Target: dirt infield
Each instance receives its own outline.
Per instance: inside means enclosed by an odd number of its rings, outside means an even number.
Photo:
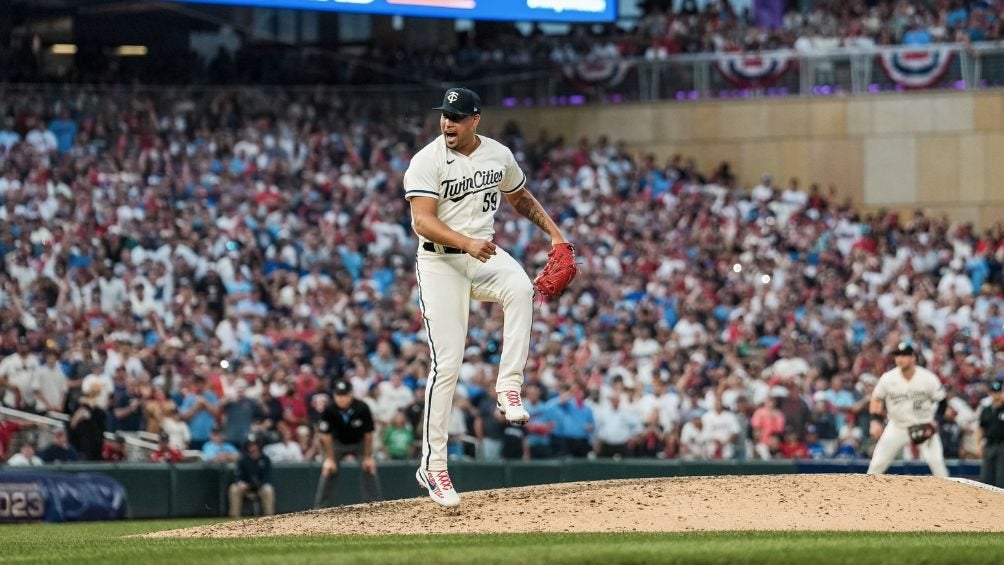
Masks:
[[[344,535],[538,532],[659,532],[760,530],[863,531],[957,531],[1004,532],[1004,494],[967,484],[932,477],[821,475],[798,475],[695,477],[572,483],[463,493],[460,508],[443,510],[426,498],[393,501],[336,508],[153,533],[147,537],[246,537],[292,535]]]

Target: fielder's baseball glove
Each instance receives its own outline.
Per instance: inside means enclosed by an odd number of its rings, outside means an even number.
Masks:
[[[915,444],[920,444],[926,441],[936,433],[936,426],[932,423],[928,423],[924,424],[920,424],[911,426],[908,427],[908,434],[911,440]]]
[[[577,273],[578,269],[575,259],[574,248],[571,243],[563,243],[553,246],[548,255],[548,260],[543,270],[533,281],[535,287],[545,299],[551,299],[560,295],[570,283]]]

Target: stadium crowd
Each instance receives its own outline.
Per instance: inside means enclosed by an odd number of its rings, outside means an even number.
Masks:
[[[642,3],[643,16],[609,25],[568,24],[562,32],[540,28],[495,28],[485,33],[458,32],[456,44],[430,47],[372,45],[362,53],[251,40],[248,30],[236,31],[245,39],[239,49],[221,49],[210,59],[191,51],[154,49],[138,62],[108,58],[103,65],[99,53],[89,53],[86,67],[61,65],[57,76],[41,68],[36,45],[26,36],[17,48],[0,53],[0,81],[33,82],[48,80],[110,84],[138,81],[163,84],[388,84],[416,80],[467,81],[488,77],[614,59],[660,60],[679,54],[792,48],[807,53],[882,45],[993,42],[1004,39],[1004,0],[652,0]]]
[[[400,185],[411,154],[437,133],[436,115],[397,116],[333,90],[164,90],[152,93],[120,88],[97,95],[86,90],[40,91],[34,96],[0,96],[0,217],[7,227],[0,238],[0,404],[28,412],[65,414],[67,428],[39,451],[26,439],[16,455],[11,445],[26,421],[0,420],[0,460],[15,462],[122,459],[122,437],[143,431],[160,440],[151,461],[176,461],[198,450],[206,461],[233,461],[249,436],[263,443],[272,461],[314,460],[319,455],[314,427],[335,383],[344,379],[373,408],[382,458],[413,457],[429,362],[413,269],[416,244]],[[493,364],[499,359],[501,311],[492,305],[475,305],[451,430],[451,454],[457,457],[635,456],[693,459],[742,458],[857,457],[869,454],[867,400],[878,375],[893,366],[888,352],[896,342],[911,340],[951,392],[941,429],[948,457],[975,456],[975,414],[991,379],[1004,377],[1004,223],[983,230],[928,214],[862,213],[835,188],[765,175],[757,186],[740,187],[727,162],[703,171],[692,159],[632,151],[603,137],[572,141],[547,136],[529,137],[493,116],[484,132],[510,145],[528,176],[530,189],[554,215],[579,250],[583,273],[558,301],[537,306],[524,392],[532,417],[527,428],[506,427],[495,411]],[[495,240],[536,273],[546,260],[547,243],[528,222],[502,207]]]

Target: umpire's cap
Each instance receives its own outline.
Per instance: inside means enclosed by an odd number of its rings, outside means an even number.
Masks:
[[[469,89],[458,87],[447,89],[444,95],[442,105],[433,109],[466,116],[481,113],[481,100],[478,94]]]
[[[340,380],[336,382],[333,388],[333,393],[336,395],[347,395],[352,394],[352,389],[348,382]]]

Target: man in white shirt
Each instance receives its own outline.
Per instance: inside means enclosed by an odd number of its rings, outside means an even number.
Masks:
[[[44,465],[43,460],[36,455],[34,447],[30,442],[25,442],[21,447],[18,453],[16,453],[9,458],[6,464],[10,466],[40,466]]]
[[[36,373],[39,368],[39,362],[36,356],[30,352],[27,336],[22,335],[18,337],[17,351],[4,358],[0,363],[0,376],[6,376],[10,386],[17,389],[20,397],[19,409],[35,411],[36,407],[35,389]]]
[[[734,446],[737,435],[741,432],[739,422],[735,414],[724,408],[720,397],[716,397],[713,408],[701,416],[703,426],[713,450],[711,456],[716,459],[732,459],[734,455]]]
[[[704,426],[700,411],[695,410],[691,415],[690,419],[682,426],[680,437],[680,457],[684,460],[701,460],[708,459],[712,451],[711,446],[711,441],[708,433]]]
[[[656,378],[653,382],[653,391],[642,397],[636,404],[636,408],[643,423],[647,424],[654,421],[660,426],[662,433],[671,433],[676,429],[680,414],[680,399],[678,395],[670,391],[668,381]]]
[[[267,445],[263,448],[263,453],[269,457],[273,463],[280,462],[302,462],[304,458],[302,450],[298,442],[294,439],[292,431],[289,426],[285,421],[281,421],[276,425],[281,437],[281,441]]]
[[[111,270],[106,267],[101,267],[100,277],[98,280],[98,286],[100,290],[100,306],[103,313],[111,315],[117,315],[120,307],[128,298],[128,293],[125,283],[121,278],[114,276]]]
[[[403,380],[399,371],[395,370],[390,375],[389,379],[381,382],[378,386],[381,398],[395,410],[403,410],[413,402],[414,398],[414,392],[404,384]]]
[[[918,366],[915,351],[909,342],[900,342],[894,352],[896,367],[881,376],[872,394],[869,411],[872,416],[870,435],[878,439],[867,474],[883,474],[896,456],[913,441],[935,476],[948,477],[948,472],[944,460],[942,443],[934,421],[935,414],[946,395],[945,388],[935,374],[924,368]],[[928,426],[932,433],[925,439],[914,437],[913,427]],[[883,430],[883,402],[888,416],[888,421]]]
[[[693,311],[685,310],[681,319],[677,321],[673,328],[673,332],[676,336],[679,347],[683,349],[688,349],[703,341],[706,335],[706,331],[703,325],[697,321]]]
[[[774,198],[776,190],[772,183],[772,178],[770,174],[764,173],[761,179],[761,183],[752,189],[751,194],[752,199],[757,202],[766,202]]]
[[[68,388],[67,378],[58,362],[59,358],[58,352],[49,348],[45,353],[45,363],[36,372],[36,378],[33,386],[35,393],[37,409],[41,411],[63,412]]]
[[[643,426],[635,411],[623,405],[620,395],[614,394],[609,397],[608,403],[601,404],[595,411],[596,432],[595,436],[597,444],[595,450],[600,457],[626,457],[630,455],[630,442],[641,433]]]

